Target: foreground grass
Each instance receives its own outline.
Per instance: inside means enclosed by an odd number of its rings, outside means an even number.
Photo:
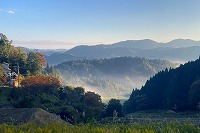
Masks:
[[[169,123],[157,123],[145,125],[136,124],[128,125],[121,124],[107,125],[92,125],[94,124],[78,125],[72,126],[68,124],[64,123],[57,123],[51,124],[44,126],[39,126],[35,124],[28,124],[15,126],[13,125],[1,124],[0,127],[0,133],[198,133],[200,132],[200,128],[191,124],[187,123],[183,124],[179,124],[171,122]]]

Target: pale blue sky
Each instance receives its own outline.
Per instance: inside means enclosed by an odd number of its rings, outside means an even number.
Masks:
[[[196,40],[200,40],[200,0],[0,0],[0,31],[6,35],[16,43],[29,47],[38,48],[70,48],[78,44],[94,44],[103,43],[107,44],[115,42],[127,40],[150,39],[160,42],[164,42],[179,38],[191,39]],[[52,45],[56,43],[58,45]]]

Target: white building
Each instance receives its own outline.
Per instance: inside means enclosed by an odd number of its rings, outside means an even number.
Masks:
[[[7,63],[3,63],[2,66],[5,73],[9,75],[10,72],[11,74],[11,69],[9,68],[9,64]]]
[[[17,80],[16,82],[16,78],[19,76],[14,72],[13,73],[9,67],[9,64],[7,63],[3,63],[2,65],[4,73],[6,73],[7,74],[8,82],[7,81],[8,85],[15,86],[19,86]]]

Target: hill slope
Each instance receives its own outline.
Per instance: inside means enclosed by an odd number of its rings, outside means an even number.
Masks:
[[[164,109],[185,110],[198,109],[200,104],[200,88],[200,58],[195,61],[189,62],[175,69],[166,70],[158,73],[152,78],[146,82],[146,84],[140,89],[142,90],[134,90],[131,95],[128,101],[125,102],[124,106],[126,111],[128,112],[132,112],[137,110],[156,109]]]
[[[45,111],[43,109],[37,108],[1,108],[0,111],[0,124],[4,123],[11,124],[15,124],[32,123],[36,123],[42,125],[44,125],[50,123],[57,122],[61,122],[62,120],[58,117],[55,115]]]
[[[115,97],[122,96],[127,97],[127,96],[133,88],[140,87],[149,77],[153,75],[157,72],[166,68],[172,67],[173,69],[178,64],[174,64],[168,61],[162,60],[149,60],[144,58],[136,57],[117,57],[119,58],[103,59],[83,60],[71,61],[62,63],[54,67],[60,70],[67,85],[78,86],[82,86],[89,90],[97,92],[104,97]]]

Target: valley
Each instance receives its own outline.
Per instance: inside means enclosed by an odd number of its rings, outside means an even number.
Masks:
[[[103,99],[118,98],[123,99],[127,99],[134,88],[140,88],[146,81],[148,79],[156,73],[167,68],[175,68],[180,64],[175,64],[165,60],[149,60],[144,58],[136,57],[115,57],[117,58],[103,59],[83,60],[71,61],[65,62],[53,67],[59,70],[62,76],[64,84],[71,86],[80,86],[84,87],[88,91],[93,91],[101,95]]]

